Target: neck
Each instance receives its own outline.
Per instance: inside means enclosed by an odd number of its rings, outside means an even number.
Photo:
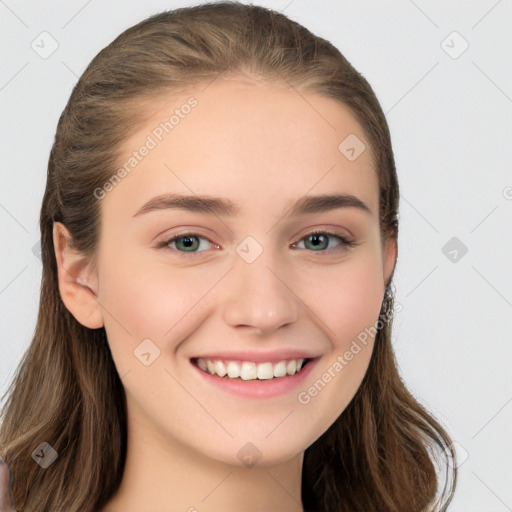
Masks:
[[[129,419],[126,462],[122,481],[118,492],[100,512],[139,512],[144,509],[159,512],[175,511],[192,512],[241,512],[283,512],[303,512],[301,497],[301,486],[303,453],[291,459],[276,465],[262,467],[256,466],[232,465],[213,459],[174,439],[160,435],[144,425]]]

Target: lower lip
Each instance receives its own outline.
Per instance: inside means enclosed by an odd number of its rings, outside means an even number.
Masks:
[[[191,362],[192,365],[206,381],[231,394],[247,397],[256,398],[270,398],[288,394],[301,385],[311,372],[319,358],[309,360],[307,365],[299,372],[292,376],[288,376],[270,379],[263,379],[247,380],[226,378],[213,375],[202,370],[197,366]]]

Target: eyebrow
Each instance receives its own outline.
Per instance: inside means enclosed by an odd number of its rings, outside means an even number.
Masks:
[[[227,199],[205,195],[192,195],[164,194],[155,197],[146,202],[133,216],[136,217],[154,211],[173,209],[179,209],[191,212],[204,213],[208,213],[232,217],[236,215],[240,212],[240,207],[236,205],[231,201]],[[305,196],[297,200],[290,211],[289,216],[295,216],[330,211],[339,208],[356,208],[372,215],[370,208],[360,199],[353,195],[347,194],[332,194],[330,195],[323,195]]]

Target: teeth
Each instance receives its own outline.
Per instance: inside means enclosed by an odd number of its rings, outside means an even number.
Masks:
[[[223,362],[219,360],[220,361],[216,361],[214,365],[215,373],[221,377],[225,377],[223,376],[227,374],[227,371]]]
[[[292,376],[297,373],[302,369],[305,359],[287,360],[282,360],[275,364],[268,362],[256,364],[255,362],[247,361],[231,361],[213,360],[202,358],[197,358],[197,364],[202,370],[211,374],[226,378],[248,380],[267,380],[284,377],[288,375]]]
[[[238,378],[240,375],[240,365],[234,362],[229,362],[227,366],[227,374],[229,378]]]
[[[251,362],[243,362],[241,367],[240,374],[240,378],[243,380],[253,380],[257,378],[257,368],[255,363]]]
[[[280,361],[280,362],[276,364],[273,370],[273,376],[276,377],[284,377],[287,373],[286,366],[286,362],[284,361]]]
[[[296,373],[297,367],[297,362],[294,360],[292,360],[288,362],[286,366],[288,376],[289,375],[293,375]]]
[[[269,362],[267,363],[259,364],[257,367],[257,378],[263,380],[267,379],[271,379],[274,377],[272,364]]]

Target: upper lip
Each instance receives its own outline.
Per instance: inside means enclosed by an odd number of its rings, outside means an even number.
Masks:
[[[276,363],[284,360],[299,359],[313,359],[319,357],[304,350],[292,349],[282,350],[264,352],[258,351],[213,352],[210,352],[192,357],[191,359],[196,359],[201,358],[215,360],[238,361],[250,361],[258,363],[269,362]]]

